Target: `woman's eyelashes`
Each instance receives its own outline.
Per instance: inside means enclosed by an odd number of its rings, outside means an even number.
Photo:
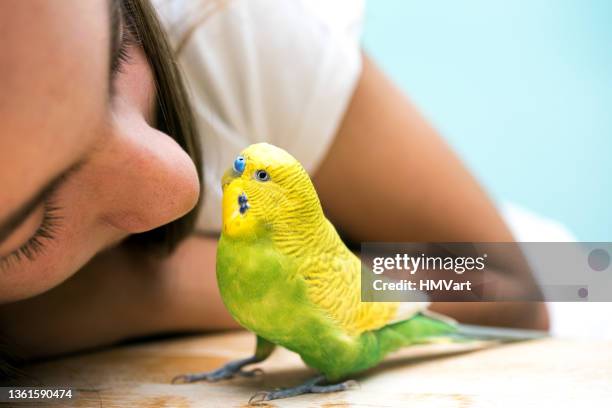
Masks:
[[[53,192],[45,201],[43,205],[43,216],[40,224],[32,236],[28,239],[16,249],[1,258],[0,259],[0,270],[5,269],[16,261],[18,263],[25,259],[32,261],[45,249],[45,242],[55,239],[55,233],[62,218],[59,213],[61,212],[61,208],[55,205],[52,197]]]
[[[120,72],[122,67],[130,62],[130,48],[133,44],[134,41],[131,34],[127,33],[125,29],[124,29],[121,35],[121,40],[118,47],[111,66],[113,76]]]
[[[132,48],[135,46],[139,46],[139,42],[137,39],[137,35],[134,30],[133,25],[122,16],[120,20],[117,45],[112,47],[112,49],[110,72],[110,95],[112,96],[116,95],[118,91],[116,82],[119,75],[123,73],[123,68],[132,61]]]
[[[135,42],[133,36],[127,28],[123,27],[121,30],[119,44],[112,57],[111,70],[111,78],[114,80],[118,74],[122,72],[124,65],[130,63],[130,48]]]

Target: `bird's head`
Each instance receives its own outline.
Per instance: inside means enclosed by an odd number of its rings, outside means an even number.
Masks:
[[[228,236],[247,239],[258,237],[267,232],[289,231],[306,228],[312,223],[319,222],[323,215],[317,194],[308,175],[300,163],[283,149],[266,143],[258,143],[245,148],[235,159],[231,167],[225,173],[222,179],[223,197],[223,233]]]

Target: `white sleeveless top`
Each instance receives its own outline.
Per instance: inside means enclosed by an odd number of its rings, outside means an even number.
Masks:
[[[203,146],[204,180],[204,197],[197,229],[209,232],[219,232],[221,227],[221,196],[220,179],[225,170],[231,166],[236,155],[249,144],[265,141],[286,149],[299,160],[310,174],[317,168],[332,140],[349,102],[361,71],[360,36],[364,5],[362,0],[153,0],[155,6],[175,48],[180,48],[179,63],[185,76]]]

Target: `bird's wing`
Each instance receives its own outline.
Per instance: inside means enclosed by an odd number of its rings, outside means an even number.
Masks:
[[[336,250],[317,255],[301,266],[302,274],[307,284],[309,297],[312,302],[319,307],[342,328],[350,335],[358,335],[364,332],[378,329],[390,323],[408,319],[427,307],[426,303],[361,302],[360,279],[361,264],[359,259],[343,245]]]

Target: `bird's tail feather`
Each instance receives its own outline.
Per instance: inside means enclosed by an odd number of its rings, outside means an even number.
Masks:
[[[493,327],[473,325],[458,324],[456,327],[457,328],[456,335],[467,340],[490,340],[504,342],[510,342],[532,340],[547,337],[548,333],[544,331],[511,328]]]
[[[512,342],[531,340],[546,337],[547,333],[542,331],[458,324],[451,319],[428,313],[419,313],[410,319],[392,324],[381,329],[376,332],[382,350],[385,354],[410,345],[446,342],[465,343],[463,342],[478,341]]]

